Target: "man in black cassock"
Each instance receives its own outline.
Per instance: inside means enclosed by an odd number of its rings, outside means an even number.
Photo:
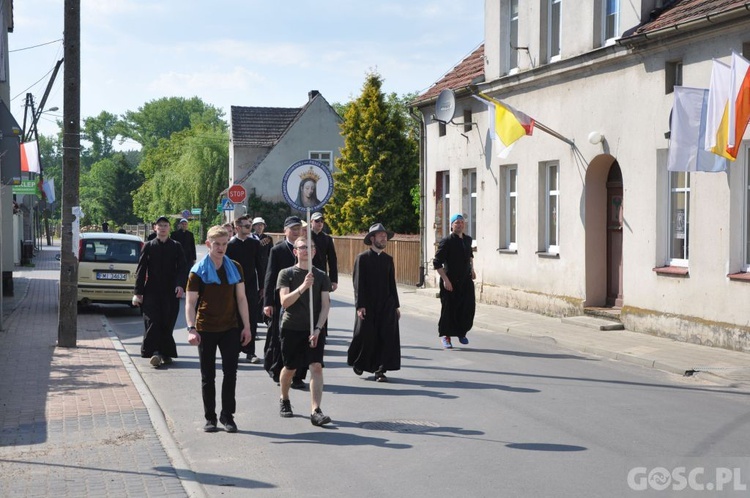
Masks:
[[[180,299],[183,298],[187,275],[187,266],[183,250],[179,242],[169,238],[170,221],[162,215],[155,223],[156,237],[145,243],[141,251],[136,272],[135,296],[134,303],[141,305],[145,328],[141,351],[141,357],[151,357],[150,364],[155,368],[172,363],[172,358],[177,357],[176,345],[173,336],[173,332],[179,310]]]
[[[452,349],[451,337],[458,337],[460,343],[465,345],[469,343],[466,333],[472,328],[476,308],[474,282],[476,277],[473,266],[472,238],[464,233],[465,225],[463,216],[455,213],[451,218],[451,234],[440,240],[433,262],[434,267],[441,278],[440,283],[441,315],[439,320],[438,329],[443,347],[447,349]]]
[[[193,233],[188,230],[188,219],[182,218],[179,223],[177,229],[169,236],[180,243],[183,249],[188,267],[192,267],[197,258],[196,249],[196,241]]]
[[[388,240],[393,237],[393,233],[387,231],[380,222],[371,226],[368,233],[364,238],[364,244],[372,247],[359,254],[355,261],[353,276],[356,315],[353,338],[348,351],[348,363],[359,376],[365,371],[374,373],[376,382],[387,382],[386,371],[400,370],[400,335],[399,331],[400,307],[397,291],[393,258],[384,252]]]
[[[248,216],[244,215],[235,220],[236,235],[228,242],[225,255],[239,264],[243,268],[245,292],[252,338],[248,344],[242,347],[241,352],[246,353],[246,361],[250,363],[259,363],[260,359],[255,355],[255,344],[257,333],[258,318],[261,313],[259,297],[259,284],[263,285],[265,269],[262,265],[263,260],[259,241],[251,236],[251,224]]]
[[[279,377],[283,364],[281,354],[279,319],[281,306],[279,293],[276,287],[279,271],[296,265],[296,258],[293,252],[294,243],[299,236],[302,226],[302,221],[297,215],[285,218],[284,227],[285,238],[271,249],[265,273],[265,281],[263,287],[264,314],[272,320],[268,326],[264,348],[264,367],[275,382],[279,382]],[[304,389],[306,385],[303,380],[307,372],[307,368],[298,368],[292,381],[291,387],[295,389]]]

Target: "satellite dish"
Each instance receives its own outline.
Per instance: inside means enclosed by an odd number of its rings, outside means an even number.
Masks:
[[[441,91],[435,104],[435,116],[438,121],[445,122],[451,122],[454,116],[455,110],[455,96],[452,90],[448,89],[445,89]]]

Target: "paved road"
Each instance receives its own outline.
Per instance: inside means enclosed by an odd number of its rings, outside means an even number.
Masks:
[[[335,422],[327,428],[314,428],[309,421],[309,393],[292,391],[293,420],[278,417],[278,390],[259,365],[241,364],[238,382],[238,434],[204,434],[197,352],[185,342],[184,319],[180,317],[176,334],[180,358],[168,369],[154,371],[138,353],[142,329],[140,317],[126,310],[103,310],[112,330],[117,335],[163,411],[176,444],[208,496],[292,496],[640,496],[628,487],[627,474],[632,468],[705,468],[712,476],[716,468],[743,468],[739,483],[750,481],[750,459],[746,458],[750,431],[750,391],[689,378],[561,348],[551,340],[523,339],[483,329],[472,331],[470,346],[447,351],[440,348],[435,329],[436,318],[408,311],[401,319],[403,370],[389,374],[390,384],[375,383],[366,376],[356,377],[345,362],[354,314],[350,292],[345,284],[334,296],[326,361],[323,409]]]

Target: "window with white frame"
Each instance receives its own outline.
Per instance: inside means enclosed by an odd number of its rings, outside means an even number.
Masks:
[[[620,2],[619,0],[602,0],[603,4],[602,14],[603,16],[602,24],[603,28],[603,43],[604,45],[613,43],[615,39],[620,36],[619,26]]]
[[[546,165],[546,179],[545,226],[545,244],[547,252],[553,254],[559,254],[559,198],[560,194],[559,185],[559,165],[556,163],[550,163]]]
[[[449,234],[450,216],[450,175],[448,171],[439,171],[436,175],[436,185],[435,194],[436,208],[435,212],[436,218],[434,227],[436,230],[436,238],[439,239]]]
[[[330,171],[332,168],[332,153],[329,151],[309,151],[309,159],[318,161],[326,165]]]
[[[463,212],[466,224],[466,233],[476,240],[476,229],[477,183],[477,175],[476,170],[465,170],[463,173],[463,191],[464,195],[463,204]]]
[[[669,214],[670,218],[669,247],[669,266],[688,266],[689,252],[689,218],[690,192],[689,173],[685,172],[669,172]]]
[[[509,64],[508,69],[510,70],[518,68],[518,48],[519,43],[518,22],[518,0],[509,0],[509,6],[510,10],[509,15],[509,39],[510,43],[509,52]]]
[[[517,212],[518,200],[517,177],[518,167],[506,167],[505,184],[505,246],[510,250],[517,250]]]
[[[561,13],[561,6],[562,0],[547,0],[548,4],[547,27],[547,57],[549,62],[553,62],[559,59],[561,54],[561,22],[562,18]]]

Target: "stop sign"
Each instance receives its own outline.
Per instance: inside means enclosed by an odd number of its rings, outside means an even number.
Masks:
[[[227,196],[229,200],[235,203],[240,203],[244,201],[246,197],[246,189],[241,185],[233,185],[229,188]]]

